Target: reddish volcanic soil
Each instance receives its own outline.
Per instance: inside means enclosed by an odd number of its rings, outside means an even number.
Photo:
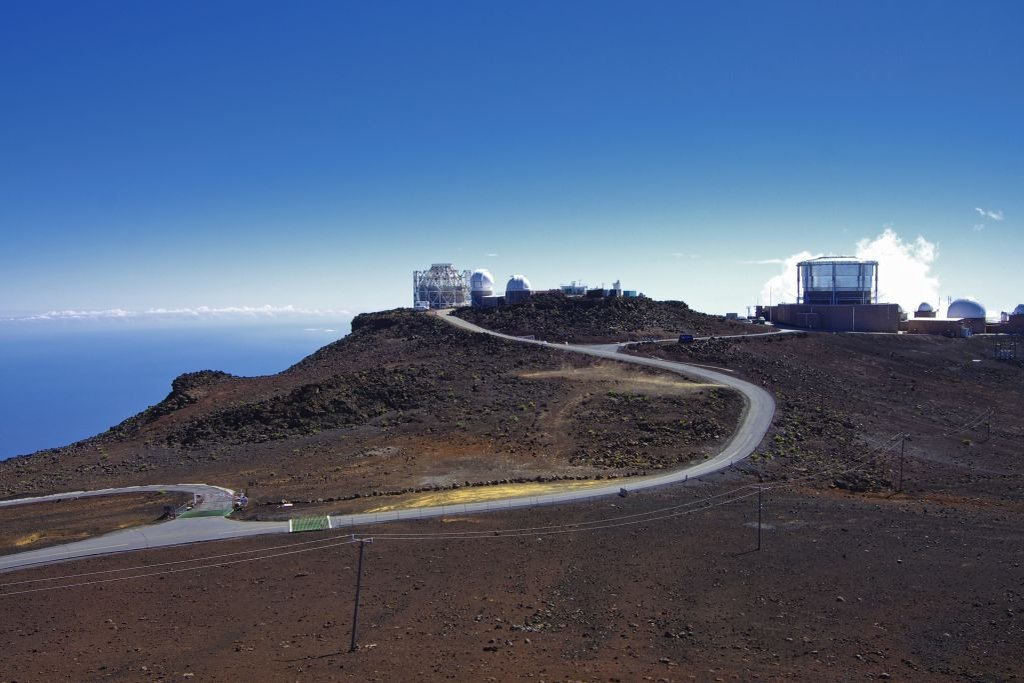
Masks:
[[[774,392],[779,407],[774,427],[755,458],[709,480],[585,504],[361,529],[374,542],[366,546],[358,651],[348,652],[357,551],[344,534],[300,534],[189,546],[78,562],[0,575],[0,681],[157,681],[247,679],[274,681],[512,680],[541,681],[835,680],[1004,681],[1024,679],[1024,532],[1024,411],[1024,368],[992,359],[992,339],[952,340],[926,337],[822,334],[642,347],[638,352],[729,368]],[[271,454],[323,435],[232,446],[231,412],[202,412],[203,398],[191,405],[195,420],[164,418],[147,432],[164,440],[146,455],[172,473],[195,456],[214,468],[240,468],[251,450],[263,469]],[[492,346],[485,361],[498,371],[486,390],[525,403],[534,384],[521,374],[567,371],[536,354],[524,366],[506,346]],[[378,439],[418,433],[438,446],[456,434],[454,403],[442,426],[431,432],[426,421],[371,425]],[[218,445],[197,454],[165,441],[182,423],[211,429]],[[764,484],[763,548],[756,552],[756,496],[700,511],[731,490]],[[45,481],[46,455],[0,469],[0,482]],[[604,421],[619,408],[641,417],[643,405],[603,389],[600,403],[580,406]],[[549,410],[547,431],[584,443],[591,454],[607,440],[581,432]],[[510,427],[495,443],[506,449],[522,434],[539,440],[539,430],[483,420],[473,425],[476,434]],[[347,375],[344,388],[302,364],[295,372],[336,396],[361,385],[359,375]],[[872,449],[895,434],[906,434],[903,491],[896,494],[900,448]],[[270,426],[283,425],[277,403],[262,403],[250,409]],[[289,486],[302,490],[301,456],[288,460]],[[326,354],[345,373],[368,359]],[[69,460],[76,467],[92,467],[94,443]],[[454,391],[476,393],[455,374],[445,379]],[[392,453],[373,451],[346,460],[346,467],[372,456]],[[440,536],[465,531],[484,532],[472,539]],[[600,529],[559,526],[601,520]],[[565,401],[565,386],[552,384],[548,391]],[[429,535],[415,540],[389,536],[400,533]],[[143,573],[153,576],[94,583]],[[720,410],[713,399],[699,410]],[[630,437],[650,431],[635,424]],[[480,367],[482,354],[465,366]]]
[[[741,680],[1011,680],[1022,675],[1024,575],[1019,509],[904,497],[870,497],[782,489],[765,494],[763,550],[755,552],[755,498],[683,516],[584,532],[450,540],[389,540],[379,536],[366,547],[357,653],[348,653],[357,546],[325,547],[345,535],[303,534],[152,551],[2,575],[4,594],[63,583],[9,583],[263,549],[266,556],[288,550],[277,546],[323,540],[322,550],[214,567],[252,554],[200,561],[205,569],[0,598],[4,681],[160,681],[244,679],[273,681],[518,680],[542,681]],[[366,533],[444,533],[535,527],[618,517],[698,501],[738,485],[733,474],[715,481],[578,506],[365,529]],[[124,572],[128,575],[191,568],[195,564],[173,564]],[[103,580],[123,574],[104,573],[64,580],[69,583]]]

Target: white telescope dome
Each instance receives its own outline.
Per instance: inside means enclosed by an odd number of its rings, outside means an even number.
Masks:
[[[961,298],[953,301],[949,306],[947,312],[947,318],[956,319],[962,319],[966,318],[975,319],[984,319],[986,316],[986,311],[983,305],[977,301],[971,298]]]
[[[477,269],[471,274],[470,281],[470,288],[472,292],[489,292],[493,291],[494,281],[493,275],[486,269]]]
[[[528,279],[524,275],[518,274],[514,274],[509,280],[506,286],[506,291],[531,291],[531,285]]]

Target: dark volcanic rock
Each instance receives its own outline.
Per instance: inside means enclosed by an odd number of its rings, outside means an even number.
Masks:
[[[536,293],[524,302],[491,308],[464,308],[457,311],[457,316],[486,328],[514,335],[534,335],[540,339],[559,342],[635,341],[651,337],[669,337],[680,334],[691,334],[698,336],[751,333],[757,330],[748,325],[693,311],[686,303],[679,301],[656,301],[646,298],[586,298],[566,297],[558,292]]]
[[[172,390],[165,399],[135,416],[131,417],[109,430],[108,434],[121,438],[136,434],[143,427],[155,421],[161,417],[172,413],[197,402],[212,386],[235,377],[222,371],[204,370],[180,375],[172,381]]]

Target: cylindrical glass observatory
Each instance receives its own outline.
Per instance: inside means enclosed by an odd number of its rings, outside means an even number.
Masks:
[[[816,305],[835,305],[868,304],[877,303],[878,275],[878,262],[863,260],[851,257],[823,257],[801,262],[798,265],[797,303]]]

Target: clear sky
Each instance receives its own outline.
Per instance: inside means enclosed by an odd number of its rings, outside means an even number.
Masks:
[[[624,286],[714,312],[745,309],[794,254],[897,252],[883,289],[897,290],[894,278],[930,278],[926,296],[977,296],[994,312],[1024,301],[1020,263],[1024,209],[1024,2],[744,2],[255,2],[32,2],[4,2],[0,38],[0,311],[279,307],[359,311],[411,304],[411,271],[437,261],[490,269],[500,279],[522,271],[540,288],[580,278],[594,285],[621,278]],[[915,298],[919,291],[902,282],[898,297]]]

